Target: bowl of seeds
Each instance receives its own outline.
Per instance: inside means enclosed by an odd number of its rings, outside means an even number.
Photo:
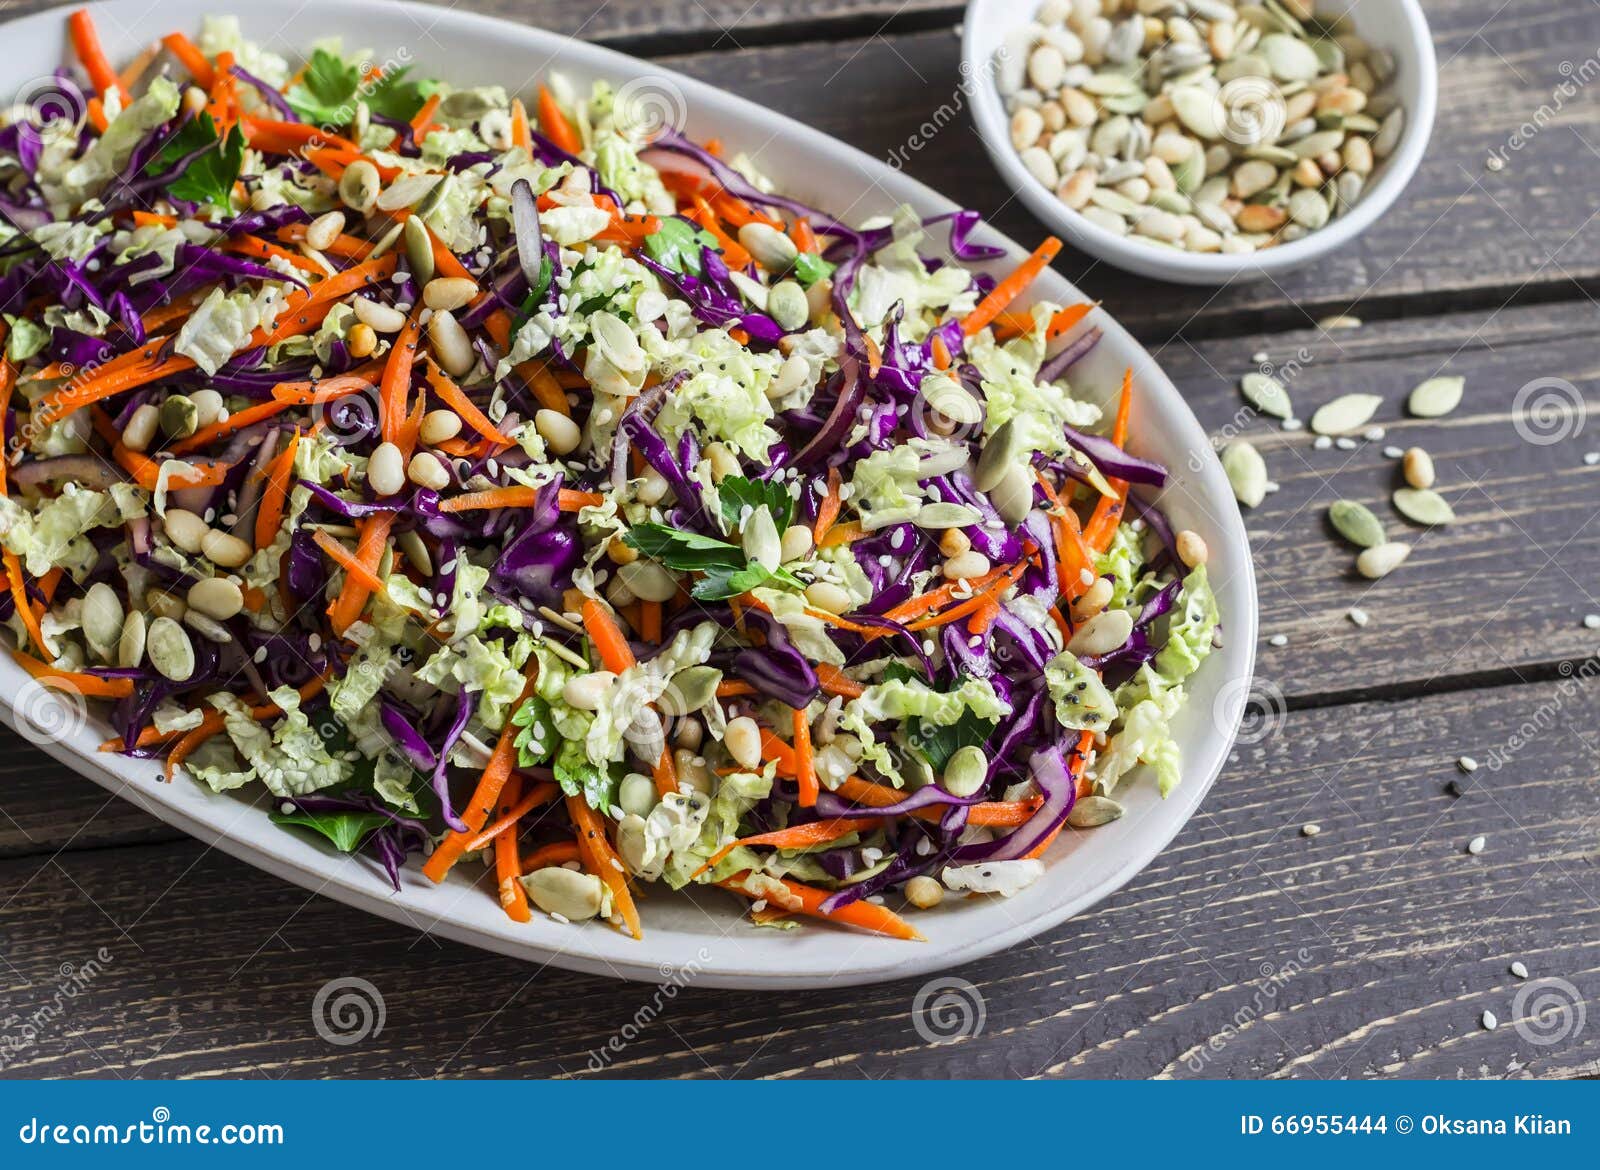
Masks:
[[[1393,204],[1417,169],[1431,132],[1437,97],[1437,66],[1426,22],[1415,0],[971,0],[963,26],[964,69],[977,128],[1001,174],[1042,221],[1075,246],[1123,269],[1158,279],[1202,285],[1269,276],[1301,266],[1346,245]]]

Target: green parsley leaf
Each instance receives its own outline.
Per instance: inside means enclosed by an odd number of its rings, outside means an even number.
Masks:
[[[598,768],[588,760],[582,741],[568,741],[563,743],[553,762],[552,768],[555,780],[567,796],[580,796],[593,808],[607,816],[615,804],[621,776],[608,769]]]
[[[232,189],[241,169],[245,140],[237,124],[231,128],[225,140],[220,137],[210,113],[202,111],[198,116],[187,121],[163,144],[162,148],[145,168],[145,175],[159,175],[178,165],[195,152],[201,151],[169,185],[168,194],[180,199],[229,207]],[[215,151],[205,149],[216,145]]]
[[[740,476],[727,476],[717,486],[724,526],[731,531],[739,527],[743,508],[748,504],[752,509],[766,507],[772,516],[777,530],[781,533],[789,526],[794,510],[794,499],[783,484],[771,481],[753,480]]]
[[[324,125],[343,127],[354,120],[356,101],[364,101],[372,111],[388,117],[409,121],[437,86],[433,81],[412,82],[405,79],[408,69],[402,68],[365,83],[360,68],[323,49],[317,49],[313,53],[299,81],[285,95],[291,107],[305,120]]]
[[[730,572],[743,568],[747,560],[741,548],[727,542],[656,523],[645,523],[632,526],[624,538],[625,543],[650,558],[675,571],[707,571],[721,569]]]
[[[323,836],[342,852],[350,853],[355,851],[368,834],[388,823],[390,819],[377,812],[327,812],[315,813],[300,811],[288,813],[274,811],[269,819],[275,824],[300,826],[311,829]]]
[[[555,728],[549,703],[537,695],[529,695],[511,717],[512,724],[522,729],[515,738],[514,744],[518,752],[519,767],[531,767],[545,764],[554,754],[562,741]]]
[[[717,249],[718,243],[715,236],[679,216],[661,217],[659,230],[645,238],[645,249],[659,265],[675,272],[701,276],[700,250],[703,246]]]
[[[751,560],[741,568],[733,569],[718,568],[707,571],[705,575],[691,590],[691,596],[702,601],[719,600],[736,596],[755,588],[771,584],[775,584],[798,590],[803,588],[803,583],[786,569],[771,571]]]

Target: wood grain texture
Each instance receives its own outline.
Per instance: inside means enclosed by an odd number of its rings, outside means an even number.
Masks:
[[[1537,978],[1560,978],[1593,1003],[1600,994],[1600,906],[1594,830],[1600,816],[1600,766],[1592,730],[1600,711],[1600,683],[1575,676],[1563,682],[1292,713],[1257,728],[1196,819],[1142,875],[1099,908],[1023,947],[950,973],[977,986],[986,1018],[981,1033],[936,1047],[919,1036],[912,1005],[922,983],[770,995],[697,990],[690,975],[670,992],[529,967],[414,934],[298,890],[192,844],[91,851],[0,862],[0,884],[10,897],[0,924],[0,1035],[13,1035],[54,993],[64,962],[79,970],[106,948],[91,984],[5,1061],[7,1074],[139,1076],[424,1076],[580,1074],[593,1065],[623,1076],[1450,1076],[1564,1075],[1600,1072],[1600,1020],[1564,1035],[1555,1017],[1518,1028],[1516,959]],[[312,999],[330,979],[365,978],[385,999],[383,1032],[347,1048],[323,1042],[312,1025]],[[594,1055],[626,1026],[631,1040],[608,1058]],[[1452,761],[1469,750],[1484,766],[1461,777]],[[1442,791],[1458,775],[1470,788],[1459,800]],[[1485,1008],[1503,1022],[1492,1034],[1478,1027]],[[1477,857],[1463,849],[1480,832],[1489,842]],[[1298,833],[1311,820],[1323,827],[1314,839]]]

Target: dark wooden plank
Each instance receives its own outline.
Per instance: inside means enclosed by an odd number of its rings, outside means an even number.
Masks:
[[[913,1004],[922,980],[871,988],[760,995],[697,989],[690,973],[667,991],[541,970],[418,936],[291,887],[194,845],[115,849],[0,862],[8,903],[0,924],[0,1034],[10,1035],[54,994],[64,966],[101,968],[28,1045],[3,1057],[9,1075],[580,1075],[594,1062],[621,1076],[1346,1076],[1567,1075],[1600,1071],[1600,1029],[1541,1024],[1557,1041],[1541,1044],[1513,1008],[1523,984],[1507,972],[1519,960],[1554,994],[1600,998],[1600,907],[1592,828],[1600,811],[1600,766],[1592,734],[1600,702],[1587,672],[1559,683],[1293,713],[1251,736],[1197,818],[1142,876],[1102,906],[1027,946],[956,971],[983,999],[982,1033],[935,1047],[918,1034]],[[312,999],[331,979],[364,978],[384,999],[383,1031],[349,1047],[325,1043],[312,1025]],[[1460,800],[1444,794],[1459,752],[1484,762]],[[1482,832],[1488,848],[1471,857],[1465,842]],[[1486,1008],[1503,1022],[1493,1033],[1479,1027]],[[590,1058],[617,1035],[621,1051]],[[1297,830],[1314,819],[1323,831],[1312,839]]]

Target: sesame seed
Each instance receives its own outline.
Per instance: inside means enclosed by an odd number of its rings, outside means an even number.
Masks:
[[[1279,634],[1271,637],[1268,640],[1269,645],[1276,647],[1282,647],[1288,644],[1289,640],[1286,635]]]
[[[1347,613],[1347,618],[1354,624],[1359,627],[1364,627],[1368,625],[1370,618],[1367,612],[1361,608],[1352,607]]]
[[[1401,459],[1404,455],[1403,449],[1397,446],[1389,445],[1383,449],[1384,456],[1391,459]]]
[[[1600,465],[1600,451],[1587,452],[1583,457],[1583,461],[1586,466],[1593,466]]]
[[[1482,1013],[1481,1020],[1481,1024],[1484,1030],[1491,1031],[1495,1030],[1498,1026],[1498,1019],[1492,1011],[1486,1010]]]
[[[1304,427],[1304,422],[1297,418],[1292,417],[1282,420],[1281,425],[1282,430],[1288,432],[1301,431]]]
[[[1335,439],[1334,446],[1341,450],[1353,450],[1358,446],[1354,439],[1347,436],[1342,436]]]
[[[1367,441],[1376,442],[1380,441],[1385,437],[1386,433],[1385,429],[1381,426],[1374,426],[1369,428],[1365,431],[1363,436]]]
[[[1328,436],[1319,436],[1313,440],[1312,446],[1316,450],[1325,450],[1333,447],[1333,440]]]
[[[1583,623],[1584,627],[1591,630],[1600,629],[1600,614],[1592,614],[1586,615],[1583,619]]]
[[[1476,770],[1479,765],[1473,757],[1464,755],[1457,759],[1457,765],[1463,773],[1470,773]]]
[[[1322,830],[1320,824],[1312,822],[1302,825],[1300,831],[1303,836],[1310,837],[1316,837]]]
[[[1486,836],[1480,835],[1471,839],[1466,846],[1466,851],[1473,856],[1482,853],[1486,846]]]
[[[1512,962],[1509,969],[1511,974],[1520,979],[1527,979],[1529,976],[1529,971],[1525,964],[1519,960]]]

